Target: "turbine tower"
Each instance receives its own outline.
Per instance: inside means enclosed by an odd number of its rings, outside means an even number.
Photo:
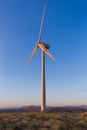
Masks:
[[[27,63],[29,63],[32,58],[37,51],[37,50],[39,47],[42,51],[42,71],[41,86],[41,111],[45,111],[46,107],[46,97],[45,82],[45,52],[51,59],[55,60],[55,59],[47,49],[51,48],[50,47],[48,44],[41,42],[42,29],[44,18],[45,11],[46,7],[46,3],[44,6],[43,14],[42,12],[42,18],[41,22],[39,35],[38,40],[34,49],[32,53],[28,59]]]

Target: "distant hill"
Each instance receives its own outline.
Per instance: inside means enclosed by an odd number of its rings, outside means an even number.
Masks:
[[[62,111],[71,112],[86,112],[87,110],[87,105],[83,105],[85,106],[71,106],[57,107],[51,107],[48,109],[46,110],[49,111],[58,112]]]
[[[0,112],[30,112],[28,111],[32,112],[36,111],[40,111],[40,106],[36,106],[32,105],[30,106],[25,106],[14,108],[4,108],[2,109],[1,107]]]
[[[70,106],[58,107],[54,107],[48,106],[46,110],[46,112],[58,112],[62,111],[71,112],[82,112],[87,111],[87,105],[83,105],[85,106]],[[5,113],[12,112],[35,112],[40,111],[40,108],[42,107],[38,106],[30,105],[32,106],[25,106],[14,108],[4,108],[2,109],[1,107],[0,112],[7,112]]]

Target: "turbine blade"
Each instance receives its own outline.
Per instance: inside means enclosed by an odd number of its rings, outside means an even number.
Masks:
[[[56,60],[54,57],[55,56],[51,56],[53,55],[45,48],[43,44],[38,44],[39,47],[48,55],[51,59]]]
[[[29,58],[28,59],[26,63],[28,64],[36,52],[37,52],[38,47],[37,44]]]
[[[39,35],[38,40],[39,43],[41,39],[42,29],[44,18],[45,11],[46,7],[46,3],[44,6],[44,9],[42,14],[42,18],[41,22]]]

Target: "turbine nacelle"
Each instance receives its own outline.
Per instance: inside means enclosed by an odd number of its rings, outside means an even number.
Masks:
[[[46,49],[49,49],[50,47],[50,45],[46,43],[41,42],[37,42],[39,43],[36,43],[36,45],[41,44],[43,44]]]
[[[49,49],[50,47],[50,45],[46,43],[41,43],[46,47],[44,48]]]

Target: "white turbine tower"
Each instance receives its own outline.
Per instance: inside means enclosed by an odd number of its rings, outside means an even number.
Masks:
[[[34,55],[37,51],[38,48],[41,48],[42,52],[42,74],[41,87],[41,111],[44,111],[46,108],[46,95],[45,90],[46,92],[45,87],[45,53],[51,58],[54,60],[56,59],[51,55],[47,49],[51,48],[50,47],[49,45],[41,42],[41,41],[42,27],[44,19],[45,9],[46,9],[46,5],[45,3],[44,9],[42,14],[42,18],[41,22],[39,35],[38,40],[34,49],[32,53],[28,59],[27,63],[30,62],[30,61]]]

